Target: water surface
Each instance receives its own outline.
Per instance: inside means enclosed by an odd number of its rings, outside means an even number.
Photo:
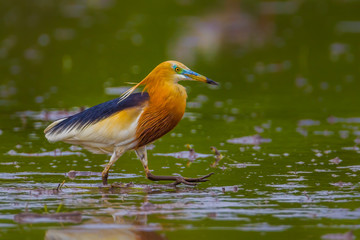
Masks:
[[[142,1],[138,4],[108,1],[62,1],[0,2],[2,29],[0,39],[0,204],[0,239],[7,239],[71,239],[115,239],[133,238],[154,239],[218,239],[225,236],[232,239],[352,239],[360,234],[359,147],[360,140],[359,87],[359,45],[360,21],[357,10],[360,6],[356,1],[294,1],[280,2],[258,1],[168,1],[164,2]],[[156,185],[145,178],[141,164],[133,152],[126,153],[111,169],[109,183],[117,183],[115,188],[101,188],[100,173],[110,156],[92,154],[81,148],[62,143],[48,144],[42,131],[51,121],[73,114],[85,108],[116,97],[130,85],[125,82],[138,82],[159,63],[168,59],[175,59],[183,62],[194,70],[222,83],[218,88],[194,82],[184,82],[189,94],[187,112],[179,125],[170,133],[154,143],[149,152],[149,165],[155,174],[177,174],[194,177],[214,172],[211,180],[196,187],[182,186],[171,188]],[[215,160],[212,145],[224,156],[215,168],[211,166]],[[191,157],[185,144],[190,144],[198,155]]]

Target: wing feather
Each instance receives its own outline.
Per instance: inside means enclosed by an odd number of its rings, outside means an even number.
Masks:
[[[107,148],[111,145],[118,144],[125,144],[134,140],[138,120],[149,99],[149,95],[145,92],[143,93],[136,93],[119,102],[119,98],[114,99],[104,103],[95,106],[67,118],[57,120],[48,126],[44,131],[47,139],[52,142],[61,141],[83,145],[91,147]]]

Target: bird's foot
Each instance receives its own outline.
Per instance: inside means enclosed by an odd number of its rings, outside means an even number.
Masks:
[[[102,174],[102,180],[103,186],[107,186],[108,184],[108,180],[107,182],[108,176],[107,172],[106,174]]]
[[[182,183],[186,185],[191,185],[193,186],[200,182],[204,182],[209,181],[209,177],[214,174],[213,172],[199,178],[190,178],[179,176],[158,176],[154,175],[149,172],[147,173],[147,177],[149,180],[156,181],[160,181],[164,180],[171,181],[175,181],[172,183],[168,185],[171,186],[175,186]]]
[[[188,178],[180,176],[176,177],[176,181],[173,181],[175,182],[169,184],[169,186],[176,186],[182,183],[186,185],[190,185],[194,186],[198,184],[200,182],[205,182],[210,180],[207,178],[214,174],[213,172],[199,178]]]

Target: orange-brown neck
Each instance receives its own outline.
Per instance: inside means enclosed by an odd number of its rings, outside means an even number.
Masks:
[[[180,112],[184,113],[186,104],[187,93],[184,87],[176,82],[174,78],[174,74],[172,71],[160,69],[157,67],[141,82],[145,86],[144,90],[148,92],[150,99],[149,105],[160,108],[165,108],[173,111]]]
[[[148,85],[147,84],[146,89],[149,94],[150,98],[150,104],[154,104],[159,106],[176,107],[176,106],[182,109],[185,107],[187,95],[185,88],[181,85],[176,83],[165,83],[163,84],[158,84],[155,86]]]
[[[174,128],[182,118],[185,111],[187,94],[184,87],[176,83],[172,84],[157,84],[156,88],[150,84],[146,86],[147,91],[149,94],[149,105],[144,110],[144,111],[140,117],[136,134],[138,143],[136,147],[140,147],[148,144],[163,136]]]

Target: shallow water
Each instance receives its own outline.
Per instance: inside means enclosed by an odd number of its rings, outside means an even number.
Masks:
[[[217,1],[194,2],[180,1],[158,3],[143,1],[141,7],[128,3],[118,4],[114,1],[66,1],[59,3],[44,1],[14,4],[4,0],[0,6],[4,29],[0,41],[0,109],[0,239],[60,239],[217,239],[221,237],[251,239],[352,239],[360,236],[360,162],[359,63],[358,52],[359,26],[357,10],[360,6],[356,1],[300,1],[278,2],[245,1],[241,3]],[[110,156],[92,154],[79,147],[61,143],[49,144],[43,136],[43,130],[51,121],[73,114],[89,106],[117,97],[130,82],[138,82],[157,64],[165,59],[177,59],[199,72],[221,83],[219,88],[193,82],[184,82],[189,94],[187,112],[176,129],[149,147],[149,164],[154,173],[165,175],[177,174],[194,177],[214,172],[209,181],[195,187],[181,186],[174,188],[155,184],[146,179],[140,162],[133,153],[126,153],[111,169],[109,183],[116,183],[113,188],[101,188],[100,173]],[[223,156],[214,169],[215,154],[210,150],[213,145]],[[190,153],[186,143],[194,147],[195,155]]]

